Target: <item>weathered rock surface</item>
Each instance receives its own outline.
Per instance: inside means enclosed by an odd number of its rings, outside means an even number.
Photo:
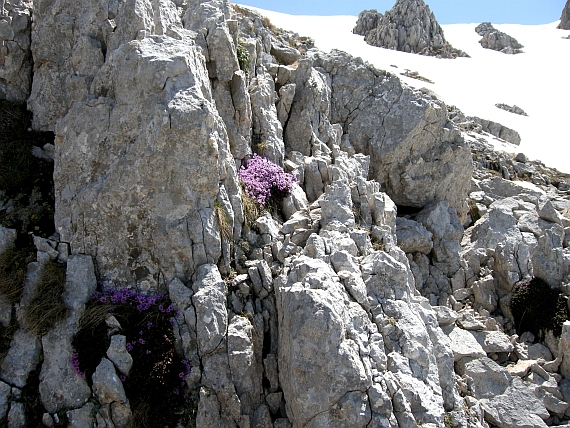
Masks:
[[[509,112],[520,115],[524,116],[528,116],[528,114],[521,108],[515,105],[511,106],[503,103],[499,103],[495,104],[496,107]]]
[[[570,30],[570,3],[568,0],[562,12],[561,19],[560,17],[561,22],[557,28],[566,30]]]
[[[76,103],[57,128],[56,172],[56,224],[63,240],[70,243],[72,252],[97,254],[97,262],[104,278],[113,278],[116,284],[138,283],[145,289],[155,286],[161,274],[169,280],[176,276],[188,280],[200,264],[219,261],[221,246],[214,214],[214,201],[219,191],[219,183],[225,181],[227,190],[237,191],[235,164],[231,158],[223,123],[213,107],[204,61],[192,39],[175,40],[164,35],[126,43],[112,53],[93,83],[94,100]],[[136,130],[140,120],[146,131],[140,135]],[[87,115],[93,119],[86,123],[83,119]],[[105,230],[115,230],[115,234],[108,235]]]
[[[353,30],[354,33],[364,36],[367,43],[374,46],[406,52],[445,58],[455,58],[459,56],[469,56],[463,52],[452,47],[445,39],[443,32],[434,15],[423,0],[398,0],[391,10],[387,11],[384,16],[375,10],[366,10],[360,13],[356,26]]]
[[[2,7],[0,11],[0,63],[2,67],[0,71],[0,98],[15,102],[22,102],[26,101],[30,93],[32,82],[32,70],[33,66],[30,46],[31,42],[31,29],[32,1],[26,0],[9,0],[2,2]]]
[[[494,28],[490,22],[483,22],[474,29],[482,38],[479,42],[483,48],[494,50],[507,54],[515,54],[522,53],[522,48],[525,48],[516,39]]]

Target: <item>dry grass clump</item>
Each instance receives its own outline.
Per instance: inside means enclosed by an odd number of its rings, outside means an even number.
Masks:
[[[66,273],[66,265],[52,261],[48,261],[43,267],[41,271],[35,294],[25,309],[24,319],[29,330],[39,335],[44,335],[59,321],[65,318],[68,313],[68,309],[63,301],[62,296],[65,289]]]
[[[263,214],[263,210],[260,208],[259,203],[255,199],[251,197],[244,191],[242,194],[242,203],[244,215],[245,223],[248,227],[252,227],[257,219]]]
[[[33,258],[33,253],[28,248],[18,249],[11,247],[4,250],[0,255],[0,295],[4,295],[12,304],[19,301],[22,297],[27,265]]]
[[[231,242],[233,237],[233,232],[232,221],[230,216],[222,204],[217,201],[215,203],[214,209],[218,226],[222,240],[226,240]]]

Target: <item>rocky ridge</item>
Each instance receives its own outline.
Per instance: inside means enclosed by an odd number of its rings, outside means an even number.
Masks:
[[[516,39],[494,28],[490,22],[483,22],[476,27],[475,30],[482,38],[479,42],[483,48],[494,50],[507,54],[515,54],[522,53],[523,45],[519,43]]]
[[[443,58],[467,57],[468,55],[460,50],[454,48],[445,40],[445,36],[434,15],[423,0],[398,0],[392,8],[383,15],[375,10],[366,10],[360,13],[353,33],[364,36],[367,43],[374,46],[406,52]]]
[[[52,15],[39,6],[31,39],[36,71],[28,106],[34,112],[34,128],[55,130],[56,236],[35,239],[38,261],[30,265],[25,297],[34,294],[34,272],[49,258],[67,263],[66,301],[70,315],[40,339],[21,326],[0,366],[0,417],[15,427],[27,424],[20,392],[37,367],[44,425],[52,426],[67,417],[70,426],[93,427],[126,426],[131,408],[118,375],[123,364],[111,355],[129,353],[115,332],[113,348],[98,366],[92,387],[71,368],[71,342],[86,301],[97,287],[136,287],[141,290],[165,290],[179,313],[173,318],[179,351],[193,366],[185,382],[198,391],[196,427],[340,427],[543,427],[569,420],[570,323],[565,323],[560,340],[551,334],[544,340],[516,331],[509,303],[518,282],[537,276],[570,295],[569,207],[570,178],[523,158],[495,152],[480,137],[476,125],[426,91],[410,89],[395,76],[336,50],[327,55],[312,48],[310,41],[272,27],[264,18],[220,0],[180,2],[135,0],[132,4],[108,2],[106,15],[91,5],[60,1]],[[253,152],[260,152],[296,176],[298,182],[277,211],[249,221],[237,172]],[[0,248],[12,245],[17,233],[0,228]],[[75,16],[82,27],[69,21],[60,34],[51,31],[64,16]],[[224,235],[215,211],[224,209],[230,234]],[[2,301],[2,314],[15,312],[26,300],[14,305]],[[55,58],[52,46],[63,46]]]

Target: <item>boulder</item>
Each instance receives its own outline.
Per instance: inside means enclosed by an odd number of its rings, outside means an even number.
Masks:
[[[483,37],[479,42],[483,48],[499,51],[508,54],[514,54],[521,53],[524,46],[519,43],[516,39],[494,28],[490,22],[484,22],[476,27],[475,30],[479,35]]]

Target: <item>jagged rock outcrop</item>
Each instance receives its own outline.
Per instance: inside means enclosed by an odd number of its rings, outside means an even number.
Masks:
[[[367,43],[371,45],[410,53],[447,58],[465,57],[469,55],[460,50],[453,48],[446,40],[442,29],[439,25],[434,15],[423,0],[397,0],[393,8],[383,15],[374,10],[366,10],[360,13],[356,26],[352,32],[364,36]]]
[[[567,2],[562,12],[560,20],[562,20],[557,28],[559,29],[570,30],[570,1],[567,1]]]
[[[30,47],[31,41],[31,25],[32,1],[24,0],[3,0],[0,12],[0,98],[16,102],[22,102],[26,101],[30,93],[32,82],[32,56]]]
[[[490,22],[485,22],[478,25],[475,30],[482,38],[479,42],[483,48],[494,50],[507,54],[515,54],[522,53],[523,45],[519,43],[516,39],[494,28]]]
[[[326,134],[335,132],[330,122],[342,125],[342,147],[370,156],[370,177],[382,184],[384,190],[399,205],[421,207],[435,200],[447,200],[462,216],[466,209],[463,204],[472,166],[467,154],[469,150],[454,124],[449,121],[444,103],[429,95],[403,85],[395,76],[387,72],[379,72],[368,65],[341,52],[333,51],[330,55],[314,52],[301,62],[296,74],[298,91],[292,107],[291,118],[300,120],[290,122],[285,131],[286,150],[300,151],[306,155],[317,152],[327,153],[321,146],[331,138]],[[315,84],[302,91],[303,82],[316,78],[320,81],[320,86]],[[326,81],[330,81],[332,95],[328,95]],[[382,117],[382,127],[377,126],[377,117]],[[326,72],[314,70],[318,67]],[[303,123],[303,134],[299,129]],[[354,79],[355,72],[360,78]]]

